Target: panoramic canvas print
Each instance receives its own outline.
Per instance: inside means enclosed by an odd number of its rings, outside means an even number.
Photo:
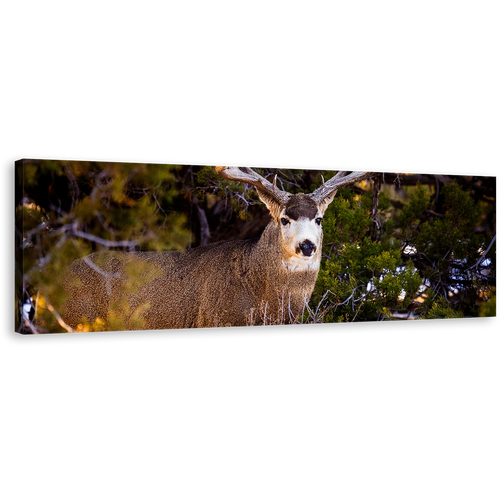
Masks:
[[[377,172],[222,166],[211,166],[24,159],[15,163],[15,331],[25,334],[107,331],[238,327],[244,326],[439,319],[496,316],[496,178],[473,175]]]

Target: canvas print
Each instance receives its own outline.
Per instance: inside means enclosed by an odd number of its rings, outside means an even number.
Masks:
[[[327,170],[130,163],[24,159],[15,163],[15,301],[16,331],[25,334],[108,331],[237,327],[270,325],[439,319],[496,316],[496,178],[476,175],[451,175]]]

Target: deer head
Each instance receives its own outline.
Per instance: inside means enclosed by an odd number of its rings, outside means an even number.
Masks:
[[[367,178],[374,174],[367,172],[339,172],[331,179],[323,184],[311,194],[291,194],[278,188],[276,184],[276,175],[273,184],[248,167],[229,167],[219,166],[215,168],[218,174],[229,180],[244,182],[255,186],[262,202],[266,205],[279,232],[284,266],[290,270],[298,270],[314,268],[319,268],[319,262],[321,258],[322,234],[321,224],[325,211],[334,198],[339,188]]]

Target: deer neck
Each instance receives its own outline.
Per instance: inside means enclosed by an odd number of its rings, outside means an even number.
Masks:
[[[255,295],[260,313],[266,316],[267,320],[261,319],[265,323],[270,320],[274,321],[280,319],[286,322],[294,322],[303,313],[305,306],[309,300],[313,291],[319,271],[319,259],[317,264],[298,270],[294,270],[293,262],[283,249],[281,242],[281,233],[278,225],[273,220],[266,228],[260,238],[251,248],[250,265],[252,270],[248,274],[247,283]],[[318,248],[318,256],[322,250]]]
[[[319,270],[321,257],[321,241],[314,255],[311,259],[306,260],[296,255],[291,254],[285,250],[281,237],[279,226],[275,221],[271,221],[265,229],[254,249],[254,256],[258,262],[260,268],[265,267],[268,275],[275,275],[276,279],[289,281],[290,275],[306,273],[315,281]]]

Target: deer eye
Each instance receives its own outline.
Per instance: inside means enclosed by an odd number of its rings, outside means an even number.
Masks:
[[[323,218],[316,218],[315,220],[316,224],[321,225],[322,219]]]
[[[290,221],[289,220],[285,218],[281,218],[281,222],[283,226],[287,226],[285,225],[289,224]]]

